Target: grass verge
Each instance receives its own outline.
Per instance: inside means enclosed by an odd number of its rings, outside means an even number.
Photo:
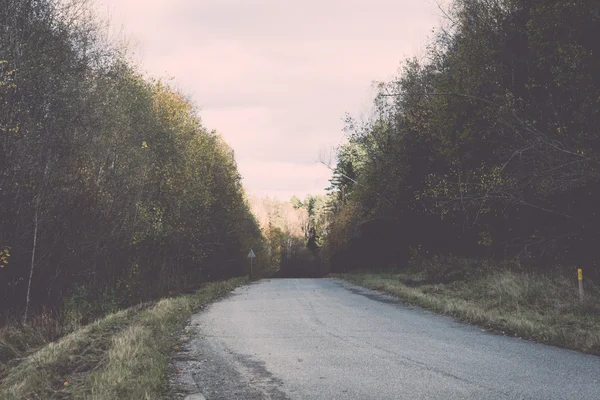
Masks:
[[[576,281],[559,274],[548,275],[527,273],[505,269],[491,268],[484,269],[479,273],[446,283],[433,283],[427,277],[427,271],[393,271],[381,272],[365,271],[334,275],[364,287],[381,291],[436,312],[453,316],[462,321],[478,325],[500,334],[517,336],[534,341],[567,348],[600,356],[600,293],[594,285],[587,282],[585,302],[579,303]]]
[[[15,364],[26,357],[33,349],[38,349],[71,332],[66,332],[60,321],[47,314],[42,315],[35,316],[30,323],[23,325],[15,321],[7,321],[4,325],[0,327],[0,383]]]
[[[135,307],[109,315],[66,336],[58,341],[47,345],[23,360],[8,372],[0,384],[0,399],[141,399],[155,399],[160,397],[164,388],[169,355],[178,338],[178,333],[192,313],[229,292],[236,287],[247,282],[247,278],[235,278],[227,281],[208,283],[195,293],[161,300],[154,304]]]

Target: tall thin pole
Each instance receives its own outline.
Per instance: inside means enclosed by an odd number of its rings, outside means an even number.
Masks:
[[[583,302],[584,298],[583,279],[582,269],[580,267],[578,270],[578,278],[579,294],[579,298],[580,302]]]

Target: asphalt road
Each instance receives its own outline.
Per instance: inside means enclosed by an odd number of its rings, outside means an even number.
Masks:
[[[193,399],[393,399],[593,399],[600,400],[600,358],[510,337],[498,336],[435,314],[397,302],[390,297],[334,279],[280,279],[264,281],[237,289],[233,295],[194,316],[188,329],[187,342],[173,364],[178,373],[173,376],[174,397]]]

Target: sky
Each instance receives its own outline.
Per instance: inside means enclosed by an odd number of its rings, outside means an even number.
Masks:
[[[395,76],[402,61],[413,56],[422,57],[433,28],[438,25],[442,15],[435,0],[310,0],[296,1],[274,0],[95,0],[98,12],[109,19],[115,32],[119,31],[130,41],[134,60],[152,77],[171,77],[174,85],[190,96],[200,109],[200,115],[206,128],[218,130],[235,152],[244,187],[250,194],[288,200],[294,195],[304,199],[307,194],[323,194],[332,172],[319,162],[319,153],[329,153],[344,140],[343,121],[346,112],[358,117],[368,115],[374,94],[372,82],[390,79]]]

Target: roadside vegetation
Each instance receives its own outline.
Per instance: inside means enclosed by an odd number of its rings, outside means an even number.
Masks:
[[[410,268],[373,271],[364,270],[335,275],[364,287],[385,292],[413,304],[419,305],[439,313],[450,315],[462,321],[478,325],[494,332],[567,348],[600,356],[600,286],[586,279],[584,301],[580,302],[578,291],[576,271],[567,276],[562,268],[555,268],[550,271],[531,271],[518,266],[482,261],[452,258],[439,258],[414,264]]]
[[[170,333],[191,310],[237,283],[206,283],[249,274],[247,254],[251,247],[258,256],[254,266],[254,277],[270,273],[265,238],[248,204],[232,149],[224,141],[219,133],[204,126],[194,103],[177,88],[163,79],[147,76],[131,61],[126,44],[110,37],[107,23],[94,14],[93,2],[86,0],[5,0],[0,8],[0,225],[0,398],[90,398],[121,398],[121,393],[136,399],[158,390]],[[204,285],[198,295],[154,302]]]
[[[164,80],[145,75],[130,59],[126,45],[109,37],[105,22],[98,19],[89,0],[6,0],[0,10],[0,259],[0,325],[9,322],[29,323],[44,313],[72,328],[112,311],[198,286],[202,282],[248,274],[247,254],[252,247],[260,260],[266,260],[263,234],[250,210],[233,153],[219,133],[203,126],[197,107],[180,90]],[[268,268],[268,264],[255,264],[255,272]]]
[[[251,247],[258,256],[254,275],[268,273],[264,235],[249,207],[232,150],[217,132],[204,127],[195,104],[180,91],[163,80],[144,75],[131,61],[125,43],[109,38],[107,25],[94,14],[89,0],[6,0],[0,9],[0,206],[0,376],[7,376],[12,362],[29,356],[32,350],[65,336],[64,348],[97,348],[94,331],[104,338],[107,326],[119,330],[129,317],[113,312],[199,287],[202,283],[248,274],[249,268],[246,256]],[[63,362],[59,347],[48,347],[56,361],[39,353],[48,363]],[[23,374],[23,378],[45,380],[43,374]],[[112,317],[95,325],[87,324],[110,313]],[[90,332],[79,330],[86,325]]]
[[[0,381],[0,399],[83,399],[90,398],[107,400],[120,398],[135,399],[157,399],[166,391],[166,376],[170,353],[179,340],[179,334],[192,313],[228,293],[236,287],[247,282],[247,278],[234,278],[227,281],[207,283],[195,293],[161,300],[155,303],[149,303],[110,314],[63,337],[11,363],[10,368],[4,371]]]
[[[372,113],[366,119],[347,118],[346,138],[330,159],[323,154],[321,161],[332,168],[327,233],[320,253],[328,270],[356,283],[384,291],[439,312],[446,313],[491,329],[599,355],[600,295],[594,282],[600,282],[600,82],[595,71],[600,70],[600,42],[592,38],[600,36],[600,11],[596,1],[455,0],[440,8],[445,19],[432,33],[424,56],[403,61],[396,78],[377,84]],[[585,302],[578,302],[576,267],[584,269]],[[363,270],[378,267],[377,273]]]
[[[331,222],[323,249],[335,272],[366,265],[363,261],[385,253],[377,265],[403,265],[413,250],[423,255],[446,255],[514,262],[537,269],[558,265],[580,265],[594,280],[600,276],[600,102],[600,82],[595,71],[600,70],[600,42],[593,39],[600,35],[600,11],[596,0],[569,1],[489,0],[454,0],[444,10],[446,18],[430,37],[426,55],[403,62],[396,78],[378,84],[372,114],[362,121],[348,116],[345,141],[337,150],[331,187]],[[378,231],[386,245],[374,252],[370,243],[358,252],[357,231],[364,222],[374,218],[389,222],[375,227],[365,236],[374,236]]]

